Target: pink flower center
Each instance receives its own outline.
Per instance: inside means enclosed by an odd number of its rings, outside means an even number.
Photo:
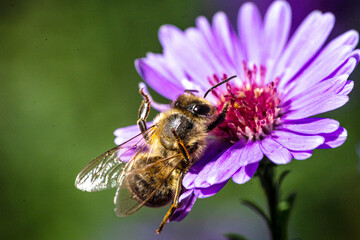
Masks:
[[[256,64],[251,71],[244,62],[244,68],[245,76],[241,78],[242,82],[242,85],[235,84],[231,81],[226,84],[226,90],[221,90],[222,88],[217,88],[212,91],[212,94],[218,99],[217,108],[220,113],[225,103],[229,103],[226,119],[213,132],[215,135],[229,139],[232,142],[236,142],[241,139],[253,140],[263,138],[265,135],[270,133],[280,122],[279,114],[281,110],[279,106],[280,102],[276,88],[279,81],[279,77],[269,84],[265,84],[265,80],[266,68],[261,66],[258,74]],[[219,76],[215,75],[211,78],[209,78],[209,82],[213,85],[220,82]],[[220,80],[224,80],[228,77],[224,74]]]

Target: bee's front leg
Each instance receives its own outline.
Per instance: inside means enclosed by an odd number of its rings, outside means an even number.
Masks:
[[[146,132],[147,128],[146,124],[146,120],[150,112],[151,106],[150,100],[147,94],[144,93],[143,89],[140,89],[139,91],[141,95],[142,95],[144,99],[141,104],[139,110],[138,115],[138,119],[137,123],[139,127],[141,132],[143,135],[146,140],[147,138],[147,134]]]
[[[227,111],[229,104],[229,102],[226,102],[223,107],[222,110],[222,111],[213,122],[209,125],[207,129],[208,131],[209,132],[219,125],[225,120]]]

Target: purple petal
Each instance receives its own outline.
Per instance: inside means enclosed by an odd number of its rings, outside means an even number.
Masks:
[[[169,104],[163,104],[155,102],[148,91],[146,84],[142,82],[140,82],[139,85],[139,89],[143,89],[144,93],[148,95],[151,104],[151,108],[152,107],[158,111],[161,112],[165,111],[170,109],[171,105]]]
[[[240,48],[239,40],[233,29],[230,24],[226,16],[222,13],[219,13],[214,16],[213,21],[213,29],[210,25],[206,18],[202,17],[198,17],[196,21],[197,30],[198,30],[201,36],[202,41],[197,41],[198,43],[197,47],[202,55],[204,60],[202,62],[211,66],[213,70],[212,72],[208,72],[208,76],[212,76],[212,74],[216,74],[221,75],[225,73],[229,75],[236,74],[238,69],[237,67],[239,62],[243,60],[242,52]],[[230,41],[233,44],[230,47]],[[223,37],[222,33],[226,34]],[[201,81],[205,81],[202,78]]]
[[[212,28],[208,21],[205,17],[201,16],[196,19],[196,26],[204,37],[204,41],[205,39],[208,47],[209,46],[210,49],[215,47],[216,45],[216,41],[213,33]]]
[[[214,195],[218,192],[226,185],[227,181],[225,181],[225,182],[213,185],[207,188],[197,188],[194,190],[195,194],[198,198],[205,198],[210,197]]]
[[[253,163],[260,161],[262,159],[263,155],[261,151],[257,142],[248,142],[244,147],[244,143],[240,141],[229,148],[215,161],[211,164],[207,164],[199,173],[198,176],[194,181],[194,186],[200,188],[205,188],[215,184],[221,183],[228,180],[234,174],[238,171],[240,167]]]
[[[338,52],[342,47],[346,46],[350,48],[350,49],[354,49],[357,46],[359,38],[358,32],[354,30],[349,30],[334,39],[327,44],[317,57],[325,57],[330,55],[331,57],[333,54],[333,52]],[[326,67],[325,64],[324,67]]]
[[[324,143],[324,137],[315,135],[302,135],[290,132],[283,131],[279,130],[276,130],[272,132],[272,139],[279,143],[286,148],[292,150],[300,151],[305,150],[311,150],[316,148],[320,145]]]
[[[198,176],[201,171],[203,173],[202,174],[206,176],[206,172],[210,172],[212,166],[222,154],[223,152],[229,148],[232,144],[226,141],[220,139],[214,138],[209,140],[211,141],[208,143],[208,147],[206,148],[205,153],[202,158],[195,163],[190,169],[188,173],[184,176],[183,182],[183,186],[188,189],[191,189],[197,187],[202,187],[200,186],[196,186],[195,187],[194,182],[199,176]],[[206,169],[203,168],[206,167]]]
[[[352,81],[347,81],[344,87],[343,88],[339,93],[341,95],[348,95],[352,90],[354,86],[354,82]]]
[[[215,36],[217,40],[218,45],[217,50],[221,52],[217,57],[227,57],[222,61],[228,64],[226,65],[231,65],[231,69],[226,69],[229,76],[235,74],[234,69],[238,68],[244,58],[240,49],[240,44],[239,40],[230,23],[227,17],[223,12],[218,12],[220,13],[215,14],[213,18],[213,31]]]
[[[175,27],[170,25],[165,25],[160,28],[159,33],[159,38],[164,48],[164,55],[166,56],[166,60],[171,64],[173,69],[181,70],[182,74],[176,74],[178,81],[182,84],[184,88],[190,88],[198,90],[202,92],[206,91],[211,86],[207,80],[208,77],[215,73],[227,73],[229,69],[230,64],[219,65],[217,61],[219,57],[212,53],[212,48],[206,47],[206,41],[200,31],[194,28],[189,28],[184,33]],[[227,68],[221,68],[225,66]]]
[[[325,140],[324,144],[321,145],[317,148],[335,148],[340,146],[344,143],[347,138],[347,132],[345,128],[339,127],[338,130],[334,131],[335,132],[325,134],[321,134],[325,139]]]
[[[292,159],[292,156],[289,150],[280,144],[275,141],[269,136],[261,141],[261,146],[260,144],[261,149],[266,156],[273,162],[277,164],[285,164],[289,163]]]
[[[218,50],[218,42],[213,32],[213,30],[207,19],[204,17],[198,17],[196,20],[196,25],[198,30],[202,37],[202,42],[198,41],[199,42],[199,46],[198,47],[202,50],[200,51],[204,56],[204,58],[214,70],[212,73],[219,73],[225,69],[227,68],[227,57],[223,56],[223,54],[219,51]]]
[[[344,75],[333,77],[335,78],[328,79],[321,82],[317,84],[313,87],[304,93],[300,94],[297,96],[286,102],[285,101],[282,107],[287,108],[289,104],[291,105],[289,109],[289,110],[293,110],[300,109],[305,107],[306,108],[314,102],[319,101],[323,101],[323,99],[336,94],[340,91],[339,90],[343,88],[346,83],[346,81],[348,77],[348,75],[344,74]]]
[[[140,75],[151,87],[153,89],[160,94],[168,99],[175,100],[176,97],[183,93],[183,89],[180,84],[175,84],[170,82],[169,78],[167,78],[159,71],[164,71],[164,67],[160,65],[160,62],[153,61],[148,57],[145,59],[139,59],[135,61],[135,65],[137,70]]]
[[[175,221],[178,222],[183,220],[188,214],[191,210],[196,200],[196,197],[193,190],[188,190],[181,194],[181,195],[179,199],[179,203],[178,207],[174,212],[172,216],[170,217],[169,222]]]
[[[313,116],[322,113],[330,111],[338,108],[342,106],[346,103],[348,102],[349,98],[348,96],[340,95],[331,95],[329,96],[321,96],[321,98],[313,101],[312,103],[308,102],[307,105],[303,104],[302,108],[294,110],[289,112],[284,115],[284,119],[289,119],[287,120],[296,119],[300,119]]]
[[[334,23],[334,16],[330,13],[321,14],[319,11],[314,11],[308,15],[306,19],[303,21],[290,40],[280,59],[276,64],[276,76],[282,76],[282,81],[280,82],[279,89],[282,89],[285,83],[289,80],[312,58],[319,50],[326,40],[333,27]],[[285,68],[288,71],[284,72]]]
[[[238,18],[238,30],[241,42],[245,52],[246,56],[245,60],[253,62],[258,65],[261,63],[261,56],[262,44],[261,40],[263,39],[262,32],[261,30],[263,26],[262,19],[259,11],[255,4],[249,2],[244,4],[243,4],[239,11]]]
[[[192,50],[191,54],[196,55],[197,61],[202,61],[196,70],[189,70],[185,64],[181,64],[183,71],[185,74],[183,78],[187,77],[188,80],[191,75],[191,81],[195,84],[200,85],[204,92],[210,86],[206,78],[210,75],[214,73],[225,72],[228,64],[224,64],[216,55],[215,51],[209,46],[206,37],[198,29],[192,28],[188,28],[185,33],[187,39],[189,43],[194,45],[194,50]],[[178,55],[176,61],[185,61],[189,64],[195,63],[191,61],[189,62],[187,58],[181,59]],[[185,51],[184,47],[181,48],[176,51]],[[202,73],[197,73],[197,70],[202,71]],[[177,53],[171,53],[173,55]],[[175,56],[171,56],[174,58]]]
[[[310,158],[312,155],[312,150],[308,151],[290,151],[294,159],[299,160],[304,160]]]
[[[120,128],[114,131],[114,135],[116,136],[115,140],[115,144],[118,145],[122,144],[122,147],[117,151],[117,155],[121,160],[126,162],[130,160],[133,156],[135,152],[140,150],[141,144],[138,144],[144,141],[143,137],[140,133],[140,129],[139,129],[138,125],[131,125],[133,126],[123,127],[125,128]],[[153,125],[153,122],[148,122],[148,127]],[[144,150],[143,147],[142,150]]]
[[[119,145],[120,144],[141,133],[138,125],[133,125],[125,127],[116,129],[113,134],[115,135],[115,144]],[[149,127],[153,125],[155,123],[152,121],[148,122],[147,123],[147,127]]]
[[[264,45],[262,49],[263,51],[262,62],[267,68],[267,79],[272,82],[275,77],[277,77],[272,75],[272,69],[276,63],[276,61],[282,52],[286,43],[287,42],[291,25],[291,9],[289,5],[286,1],[274,1],[270,6],[265,15],[264,22]]]
[[[291,121],[287,121],[281,124],[281,129],[288,130],[300,133],[307,134],[308,134],[330,133],[338,129],[339,125],[339,122],[335,120],[331,119],[319,118],[307,118],[305,119],[295,120]]]
[[[138,125],[133,125],[131,126],[125,127],[117,129],[113,133],[116,137],[114,141],[116,145],[119,145],[140,133],[140,130]],[[151,123],[152,124],[148,126],[150,126],[153,124]]]
[[[242,184],[248,182],[252,177],[258,168],[259,162],[255,162],[257,163],[250,164],[242,167],[232,176],[232,180],[236,183],[238,184]]]
[[[332,41],[332,43],[331,47],[337,48],[336,47],[338,46],[343,45],[349,45],[353,47],[354,48],[358,45],[359,39],[359,34],[357,31],[352,29],[342,34],[336,38],[335,37],[335,41]],[[330,47],[330,43],[329,45]]]
[[[183,32],[177,27],[172,25],[167,25],[169,24],[165,25],[164,25],[159,29],[158,36],[160,42],[164,49],[165,48],[170,46],[168,45],[174,45],[178,44],[178,39],[176,38],[182,38],[182,36]]]
[[[130,126],[121,128],[115,130],[113,134],[115,135],[115,139],[114,141],[116,145],[118,145],[122,144],[132,138],[140,134],[140,130],[138,125],[134,125]],[[149,127],[153,125],[153,121],[149,122],[147,122],[147,126]]]
[[[355,49],[357,50],[354,50],[351,56],[351,57],[355,58],[355,59],[358,63],[360,59],[360,49]]]
[[[170,82],[174,85],[181,89],[183,89],[180,79],[184,78],[184,73],[183,69],[179,68],[179,66],[176,60],[177,59],[172,59],[167,55],[169,54],[155,54],[150,52],[146,54],[146,58],[140,59],[137,60],[142,60],[144,61],[150,66],[156,69],[166,80]],[[137,62],[135,60],[135,66],[138,70]]]
[[[198,43],[201,39],[198,31],[193,28],[189,29],[184,33],[174,27],[169,25],[165,25],[160,28],[159,33],[159,38],[162,43],[164,48],[164,52],[168,58],[168,59],[178,65],[177,68],[181,69],[183,73],[182,77],[177,80],[182,81],[187,80],[187,82],[194,82],[193,86],[197,85],[202,88],[195,90],[204,91],[210,86],[206,80],[209,75],[210,74],[214,73],[214,70],[207,60],[200,52],[200,48]],[[182,82],[184,88],[189,88],[189,86],[185,86]],[[190,41],[189,36],[193,36]]]
[[[315,88],[316,84],[325,78],[329,75],[342,64],[346,61],[350,55],[354,47],[346,45],[347,46],[340,46],[335,49],[329,48],[325,48],[306,69],[302,73],[292,80],[291,84],[288,85],[287,88],[291,88],[291,92],[286,95],[285,100],[292,98],[297,95],[310,89]],[[328,60],[331,59],[331,61]]]
[[[360,53],[359,49],[356,49],[356,50],[352,52],[349,58],[338,68],[331,74],[327,77],[329,78],[336,77],[334,76],[339,76],[345,74],[349,75],[352,73],[358,62],[360,57]]]

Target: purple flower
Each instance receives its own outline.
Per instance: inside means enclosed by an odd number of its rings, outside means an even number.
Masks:
[[[225,121],[212,132],[208,149],[203,157],[192,167],[183,180],[183,185],[187,190],[180,196],[180,206],[172,217],[171,221],[180,221],[187,215],[197,198],[205,198],[216,194],[230,178],[236,183],[241,184],[249,180],[255,172],[261,159],[266,157],[276,164],[287,164],[293,159],[302,160],[309,158],[315,148],[334,148],[343,144],[348,134],[336,120],[314,116],[340,107],[348,101],[348,95],[353,87],[353,82],[347,80],[360,58],[359,50],[353,50],[358,42],[358,33],[353,30],[348,31],[323,46],[334,25],[335,20],[332,14],[315,11],[308,15],[292,36],[289,36],[291,21],[291,9],[286,1],[275,1],[268,9],[263,20],[255,4],[245,3],[239,10],[237,34],[233,29],[224,13],[218,13],[213,17],[212,26],[203,16],[196,19],[196,26],[182,31],[172,25],[164,25],[159,32],[159,38],[163,48],[163,54],[148,53],[146,57],[135,61],[137,71],[151,88],[170,100],[174,100],[187,89],[195,89],[201,93],[230,76],[237,75],[236,78],[212,91],[207,98],[211,102],[220,110],[226,101],[231,103]],[[116,144],[123,142],[124,136],[134,135],[139,132],[137,126],[116,130]],[[153,102],[153,107],[161,112],[170,106]],[[141,88],[147,87],[142,83]]]

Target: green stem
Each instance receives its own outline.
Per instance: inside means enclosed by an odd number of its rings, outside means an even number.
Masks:
[[[280,196],[280,192],[279,187],[275,179],[274,168],[275,165],[268,160],[264,158],[260,163],[257,173],[259,177],[266,196],[269,210],[269,214],[270,214],[268,223],[272,236],[272,240],[284,240],[288,239],[287,226],[282,226],[280,218],[281,214],[279,210]]]

